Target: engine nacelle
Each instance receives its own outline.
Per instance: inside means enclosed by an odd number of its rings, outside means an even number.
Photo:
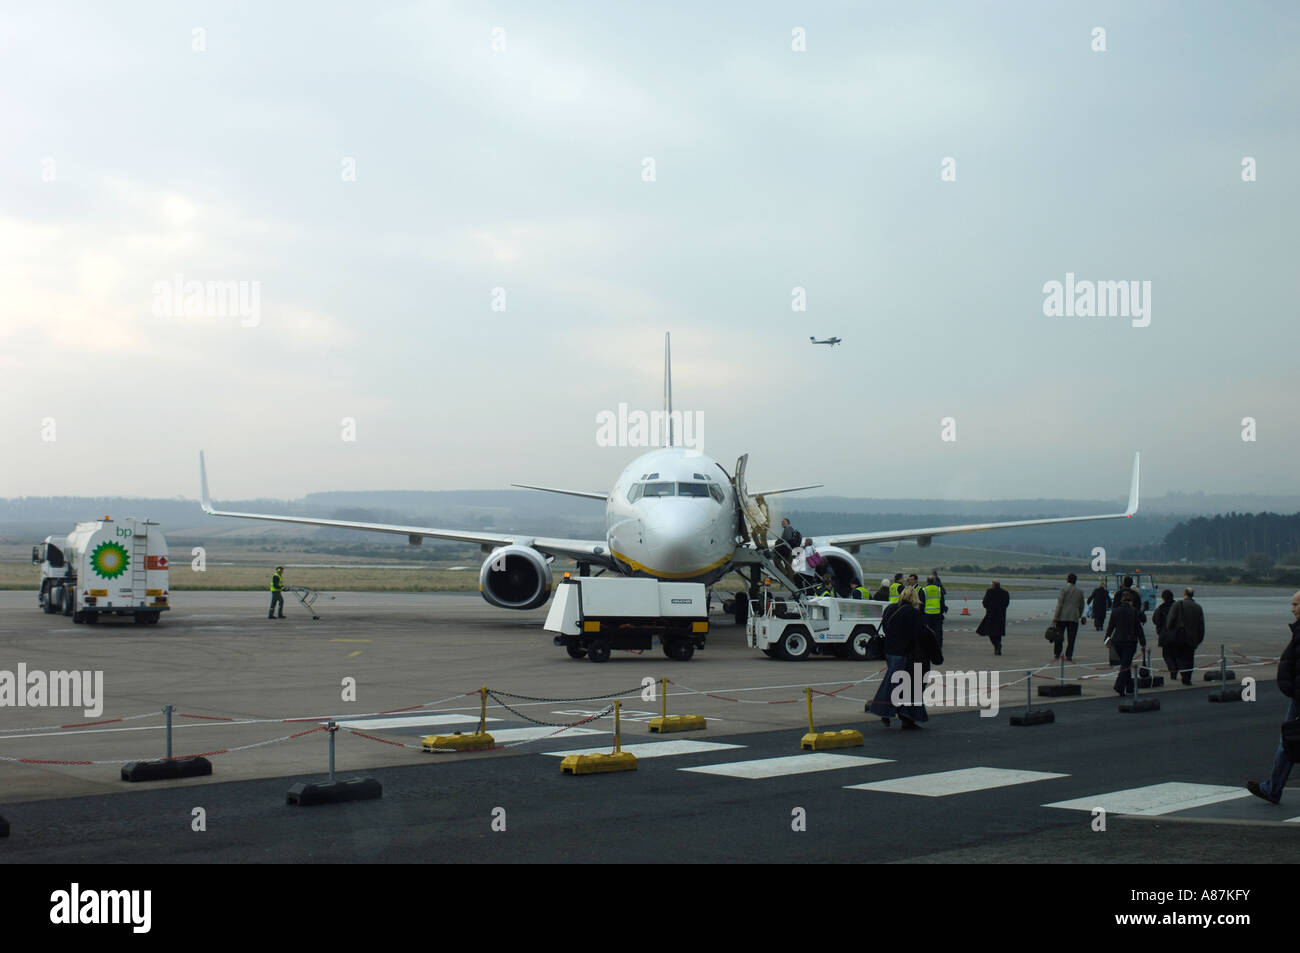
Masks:
[[[548,600],[552,587],[552,575],[549,563],[545,556],[530,547],[511,545],[495,549],[487,558],[480,570],[480,590],[486,601],[497,607],[524,610],[537,608]]]
[[[854,556],[842,548],[827,546],[817,548],[819,552],[829,565],[834,577],[837,595],[844,597],[850,596],[853,589],[863,584],[863,572],[860,565]]]

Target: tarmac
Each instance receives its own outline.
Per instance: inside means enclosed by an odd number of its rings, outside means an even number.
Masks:
[[[885,729],[861,710],[878,685],[884,663],[819,657],[796,663],[769,659],[744,644],[744,631],[715,610],[707,648],[685,664],[650,653],[615,652],[607,664],[573,660],[541,629],[546,609],[520,613],[490,607],[476,594],[337,593],[317,603],[318,620],[290,600],[284,621],[265,618],[267,595],[253,592],[180,592],[158,626],[108,621],[91,626],[40,613],[30,592],[0,592],[0,670],[103,672],[103,710],[0,706],[0,810],[14,829],[0,844],[0,862],[106,861],[130,843],[132,859],[146,862],[280,860],[634,861],[828,861],[860,859],[867,831],[876,861],[987,862],[1060,860],[1065,841],[1080,862],[1123,860],[1133,843],[1167,844],[1160,859],[1213,862],[1224,858],[1195,839],[1167,848],[1170,825],[1231,827],[1236,861],[1277,861],[1293,857],[1300,804],[1272,806],[1243,793],[1243,779],[1267,773],[1286,704],[1273,686],[1277,656],[1288,640],[1290,590],[1198,589],[1209,629],[1197,665],[1215,669],[1221,642],[1236,676],[1257,678],[1258,701],[1211,706],[1205,681],[1153,690],[1161,711],[1120,715],[1100,634],[1085,625],[1067,679],[1082,685],[1081,699],[1032,698],[1056,714],[1056,724],[1012,729],[1007,715],[1025,704],[1025,685],[1049,685],[1060,672],[1043,637],[1055,591],[1013,593],[1003,657],[972,631],[982,616],[977,600],[952,602],[944,635],[945,670],[998,670],[1001,712],[991,719],[972,709],[935,709],[922,732]],[[385,784],[383,801],[319,808],[287,808],[284,791],[295,780],[321,780],[327,767],[327,733],[317,729],[329,718],[347,723],[336,735],[339,776],[373,775]],[[211,777],[135,784],[120,780],[120,762],[164,755],[163,705],[175,706],[173,754],[206,754],[214,764]],[[615,694],[623,698],[623,744],[639,753],[636,773],[576,778],[560,775],[559,752],[611,749],[612,720],[606,710]],[[419,750],[423,735],[475,730],[481,685],[494,691],[486,714],[499,748],[472,754],[435,754]],[[820,755],[798,750],[807,725],[804,686],[815,688],[817,729],[859,728],[867,746]],[[645,680],[669,679],[668,712],[706,715],[708,730],[658,737],[646,729],[661,703],[643,696]],[[327,837],[300,816],[335,811],[351,835]],[[204,805],[215,832],[196,841],[178,820]],[[618,835],[573,844],[573,820],[610,825]],[[1095,837],[1087,799],[1110,809],[1112,837]],[[520,836],[492,840],[488,823],[499,806]],[[807,811],[807,838],[783,838],[795,808]],[[874,804],[898,819],[882,829]]]

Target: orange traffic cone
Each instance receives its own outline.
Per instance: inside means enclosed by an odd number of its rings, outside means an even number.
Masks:
[[[966,616],[970,615],[969,608],[964,604],[961,613],[962,616]],[[968,602],[968,597],[964,597],[964,602]]]

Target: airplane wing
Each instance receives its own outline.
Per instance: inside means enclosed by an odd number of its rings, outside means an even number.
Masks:
[[[757,491],[750,491],[749,495],[756,498],[822,487],[822,483],[815,485],[809,485],[787,488]]]
[[[512,487],[531,489],[548,492],[606,501],[608,500],[608,494],[604,493],[574,490],[519,484],[511,484]]]
[[[440,539],[478,544],[486,550],[512,544],[529,546],[549,555],[581,559],[600,565],[614,565],[604,540],[583,540],[536,537],[519,534],[502,534],[390,524],[356,522],[350,521],[216,510],[211,504],[203,452],[200,450],[201,507],[210,516],[243,518],[303,525],[322,526],[407,536],[412,544],[423,538]]]
[[[1139,503],[1139,454],[1135,452],[1128,506],[1124,513],[1037,519],[977,524],[963,524],[948,526],[860,533],[834,534],[813,538],[816,546],[829,545],[843,547],[854,553],[859,546],[885,542],[914,539],[925,545],[935,536],[1034,526],[1124,518],[1132,517],[1137,511]]]

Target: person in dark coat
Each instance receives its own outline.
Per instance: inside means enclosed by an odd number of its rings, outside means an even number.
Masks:
[[[1006,616],[1010,598],[1008,592],[1002,589],[998,580],[993,580],[991,586],[984,595],[982,603],[986,613],[976,630],[977,634],[989,638],[993,645],[995,655],[1002,655],[1002,643],[1006,633]]]
[[[1157,643],[1160,648],[1171,678],[1176,678],[1178,670],[1178,660],[1167,625],[1168,617],[1174,604],[1173,592],[1167,589],[1161,593],[1161,604],[1153,611],[1152,622],[1157,632]]]
[[[1193,588],[1185,588],[1184,598],[1175,603],[1169,614],[1166,625],[1170,632],[1170,638],[1177,667],[1185,685],[1190,685],[1195,664],[1195,653],[1205,636],[1205,621],[1203,609],[1193,599],[1194,592]]]
[[[1107,611],[1111,606],[1111,601],[1103,579],[1091,593],[1088,600],[1089,611],[1093,619],[1095,630],[1102,631]]]
[[[891,700],[897,683],[894,678],[895,672],[904,671],[911,680],[914,662],[926,668],[931,660],[941,661],[933,635],[924,625],[924,618],[919,608],[919,600],[913,587],[907,587],[900,595],[899,602],[888,607],[882,617],[881,625],[884,632],[887,667],[882,683],[872,701],[867,704],[866,711],[881,718],[883,724],[888,728],[891,717],[898,716],[904,729],[916,728],[929,719],[923,704],[896,707]],[[914,690],[919,694],[923,686],[913,685]]]
[[[1139,644],[1146,647],[1139,606],[1139,598],[1136,592],[1123,594],[1119,604],[1113,609],[1106,631],[1106,638],[1116,650],[1120,671],[1114,686],[1116,693],[1122,696],[1130,694],[1133,690],[1131,666]]]
[[[1291,638],[1280,659],[1277,674],[1277,684],[1280,691],[1290,700],[1285,721],[1292,721],[1300,716],[1300,702],[1296,695],[1298,662],[1300,664],[1300,591],[1292,596],[1290,607],[1295,621],[1290,624]],[[1252,794],[1277,805],[1289,777],[1293,764],[1286,755],[1283,745],[1279,743],[1275,756],[1270,777],[1263,782],[1247,781],[1246,788]]]

